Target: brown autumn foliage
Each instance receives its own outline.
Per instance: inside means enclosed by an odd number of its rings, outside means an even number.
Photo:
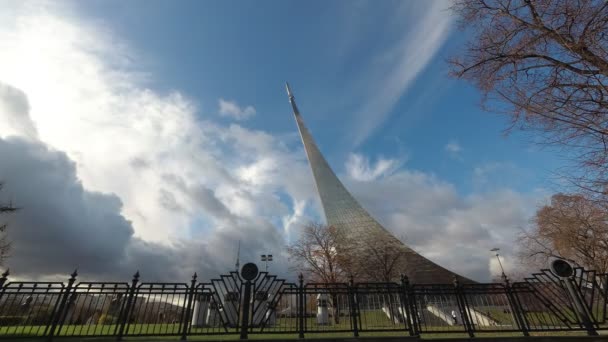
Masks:
[[[608,271],[608,215],[604,206],[581,195],[556,194],[552,196],[551,203],[542,207],[538,210],[534,219],[534,225],[531,230],[522,233],[520,240],[523,247],[522,254],[523,258],[546,267],[550,258],[563,258],[571,261],[578,265],[604,273]]]
[[[304,230],[299,240],[287,247],[290,261],[294,263],[296,269],[307,276],[309,282],[325,283],[326,284],[347,282],[350,275],[348,260],[344,258],[344,254],[338,252],[340,237],[336,228],[318,223],[310,223],[304,227]],[[340,320],[340,315],[338,303],[338,293],[329,289],[329,298],[331,305],[332,314],[335,324],[339,324]]]
[[[471,29],[473,35],[461,55],[450,60],[452,76],[468,80],[484,93],[484,108],[507,114],[513,122],[509,129],[516,127],[536,133],[532,136],[535,141],[560,148],[575,161],[576,169],[566,173],[571,182],[603,200],[607,201],[608,160],[608,0],[456,0],[453,9],[460,17],[461,27]]]

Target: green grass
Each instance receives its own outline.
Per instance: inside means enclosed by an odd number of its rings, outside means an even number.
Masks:
[[[224,335],[188,336],[188,341],[228,341],[239,340],[239,334],[233,334],[231,335]],[[297,339],[298,334],[251,334],[247,337],[251,340],[274,340]],[[353,333],[320,333],[316,334],[306,334],[305,339],[330,338],[353,338]],[[421,339],[426,340],[453,338],[468,338],[467,333],[461,333],[439,334],[425,334],[421,335]],[[153,336],[149,337],[125,337],[124,341],[132,341],[179,340],[179,336]],[[542,332],[529,334],[532,336],[586,336],[585,332]],[[520,333],[506,333],[476,333],[475,337],[519,337],[524,336]],[[382,332],[376,332],[372,333],[361,333],[359,337],[394,337],[392,336],[404,337],[408,335]],[[108,337],[104,338],[99,338],[87,339],[88,342],[101,341],[110,341],[116,339],[113,337]],[[67,338],[57,338],[53,341],[71,342],[75,340]]]
[[[492,307],[490,308],[486,307],[478,311],[486,316],[489,312],[489,317],[497,321],[499,325],[516,325],[514,318],[512,313],[505,313],[503,308],[496,308]]]
[[[540,327],[545,326],[549,327],[558,326],[566,326],[559,317],[551,312],[528,312],[524,315],[531,326],[538,326]],[[577,321],[576,315],[568,310],[562,310],[563,314],[571,321]]]
[[[409,336],[403,323],[395,324],[389,320],[381,310],[361,312],[362,328],[369,330],[380,329],[396,329],[392,331],[372,331],[360,332],[360,336]],[[181,332],[179,324],[131,324],[125,332],[125,340],[138,340],[127,335],[143,334],[150,335],[142,339],[146,340],[179,339]],[[349,316],[340,317],[340,324],[333,324],[325,325],[317,325],[315,316],[306,318],[307,330],[317,330],[321,333],[306,333],[305,338],[346,338],[353,337],[350,318]],[[298,339],[298,333],[285,333],[286,330],[295,331],[297,318],[279,318],[275,327],[265,328],[263,332],[258,328],[254,328],[249,333],[249,339]],[[108,336],[100,340],[108,340],[115,339],[116,325],[67,325],[57,330],[55,334],[58,338],[62,336]],[[205,341],[220,340],[234,340],[239,339],[239,331],[234,328],[229,328],[229,334],[221,327],[207,327],[205,328],[192,328],[188,335],[188,339]],[[427,339],[451,337],[468,337],[466,333],[462,331],[462,326],[424,326],[425,330],[433,332],[428,333],[424,332],[421,335],[423,339]],[[42,337],[47,326],[40,326],[6,326],[0,327],[0,336]],[[530,336],[580,336],[585,335],[585,331],[555,331],[551,332],[531,332]],[[474,336],[483,337],[506,336],[522,336],[521,332],[476,332]],[[161,334],[170,334],[173,336],[157,336]],[[336,330],[350,330],[346,332],[340,332]]]

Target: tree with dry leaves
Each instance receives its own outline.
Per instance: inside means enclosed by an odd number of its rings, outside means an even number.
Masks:
[[[460,55],[450,60],[452,75],[469,81],[482,90],[484,97],[484,108],[508,114],[513,124],[508,129],[515,127],[537,133],[532,136],[538,142],[565,149],[566,153],[572,157],[577,168],[566,174],[575,184],[605,201],[608,197],[607,187],[608,181],[608,0],[456,0],[453,9],[460,17],[461,27],[472,30],[473,36]]]
[[[9,257],[9,253],[11,248],[11,243],[7,235],[7,230],[8,224],[0,224],[0,266],[4,266],[5,261]],[[13,212],[17,210],[17,208],[13,207],[11,203],[7,204],[0,204],[0,214],[3,214]],[[4,184],[0,183],[0,192],[2,189],[3,185]]]
[[[522,256],[525,260],[534,262],[546,267],[550,258],[561,258],[569,260],[580,266],[604,273],[608,272],[608,215],[603,205],[581,195],[556,194],[552,196],[551,203],[540,208],[536,213],[531,230],[523,232],[520,238],[522,249]]]

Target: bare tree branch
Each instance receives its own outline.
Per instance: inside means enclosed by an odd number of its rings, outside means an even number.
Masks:
[[[518,128],[535,134],[535,140],[548,145],[566,148],[578,168],[568,174],[572,182],[600,200],[608,201],[608,2],[601,0],[572,1],[568,0],[543,1],[539,0],[456,0],[453,9],[461,18],[461,26],[472,28],[474,35],[460,55],[450,59],[451,75],[470,81],[483,92],[483,109],[507,114],[513,121],[508,129]]]

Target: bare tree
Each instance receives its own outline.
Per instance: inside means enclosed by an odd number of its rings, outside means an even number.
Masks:
[[[597,194],[602,199],[607,199],[608,169],[608,0],[457,0],[452,9],[460,15],[462,27],[471,28],[474,35],[461,55],[450,60],[452,75],[470,81],[484,93],[484,108],[505,113],[513,120],[509,129],[516,127],[539,133],[533,138],[541,143],[566,148],[566,152],[576,160],[577,170],[567,174],[576,185]]]
[[[406,267],[406,255],[404,249],[400,246],[401,244],[396,238],[382,234],[373,234],[361,240],[357,243],[357,248],[351,248],[348,258],[360,266],[361,270],[360,279],[377,282],[390,282],[397,281],[401,274],[405,273]]]
[[[603,206],[581,195],[556,194],[552,196],[550,205],[543,206],[538,210],[534,219],[534,224],[531,230],[523,232],[519,240],[522,247],[522,256],[525,260],[539,263],[546,267],[548,260],[555,257],[569,260],[581,266],[604,273],[608,271],[608,215]]]
[[[364,237],[359,237],[357,241],[351,242],[350,247],[347,251],[349,260],[359,266],[360,270],[359,278],[368,281],[389,283],[398,281],[400,275],[406,273],[406,254],[399,240],[392,236],[379,233],[373,233]],[[378,299],[382,304],[382,310],[392,319],[399,316],[398,310],[396,306],[398,299],[387,291],[387,292],[378,295]]]
[[[374,234],[364,237],[359,236],[355,237],[342,234],[334,227],[316,223],[312,223],[306,226],[300,239],[287,248],[291,261],[296,263],[296,269],[306,274],[315,282],[328,283],[345,283],[352,277],[360,281],[391,282],[397,280],[400,274],[405,272],[405,253],[397,239],[381,234]],[[338,294],[330,291],[330,300],[332,304],[334,321],[339,324]],[[390,303],[390,298],[382,298],[386,303]]]
[[[11,247],[11,243],[7,235],[7,224],[0,224],[0,266],[4,266],[4,261],[8,258]],[[13,207],[11,203],[6,204],[0,204],[0,214],[3,214],[13,212],[17,210],[17,208]],[[0,183],[0,192],[2,189],[4,183]]]
[[[287,247],[287,250],[290,256],[290,260],[296,264],[295,268],[309,277],[314,282],[318,282],[327,284],[347,282],[350,274],[349,270],[351,265],[345,253],[340,253],[339,249],[344,247],[344,241],[335,227],[325,225],[318,223],[311,223],[306,226],[299,240]],[[336,324],[339,324],[339,315],[338,294],[330,288],[329,293],[332,310],[332,315]]]
[[[304,227],[304,230],[299,240],[287,247],[288,252],[290,257],[290,261],[294,262],[296,269],[305,274],[314,282],[329,283],[347,282],[349,274],[341,265],[342,259],[338,252],[339,235],[335,228],[318,223],[310,223]]]

